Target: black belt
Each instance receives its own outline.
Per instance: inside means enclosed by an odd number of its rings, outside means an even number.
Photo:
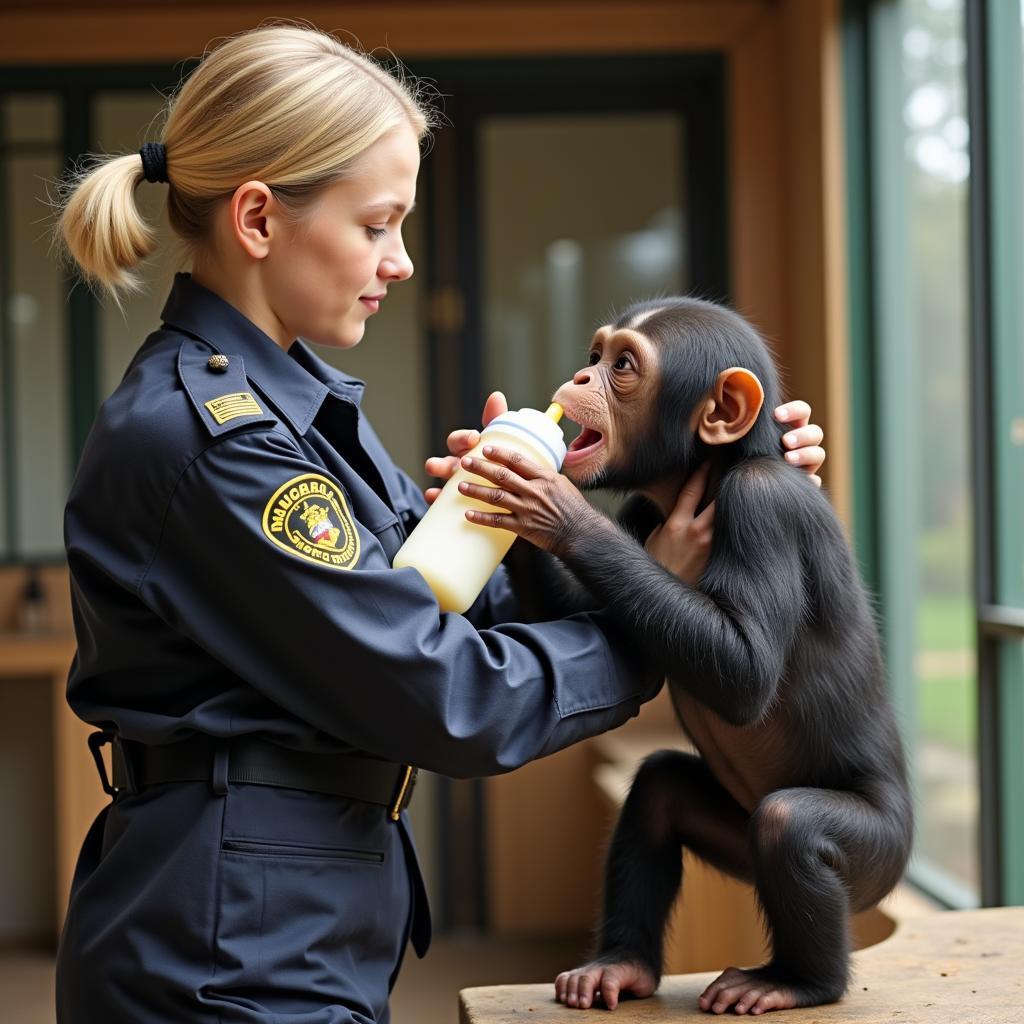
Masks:
[[[110,731],[90,734],[89,743],[105,793],[135,793],[145,786],[169,782],[209,781],[215,793],[226,794],[228,782],[276,786],[344,797],[387,807],[392,820],[396,820],[410,802],[418,769],[356,754],[329,754],[300,751],[249,737],[222,739],[201,735],[167,745],[148,745],[124,740]],[[108,742],[112,745],[112,783],[109,778],[99,749]]]

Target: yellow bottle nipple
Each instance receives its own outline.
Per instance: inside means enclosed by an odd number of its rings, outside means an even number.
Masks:
[[[563,416],[564,409],[557,403],[551,403],[544,414],[557,424]]]

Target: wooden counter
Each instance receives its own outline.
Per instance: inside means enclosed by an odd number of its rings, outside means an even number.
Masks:
[[[51,743],[54,766],[55,864],[55,881],[56,928],[58,933],[63,923],[72,876],[80,845],[89,825],[108,799],[103,792],[87,745],[87,737],[94,729],[77,718],[68,707],[65,692],[68,671],[74,655],[75,643],[73,635],[65,631],[31,634],[0,633],[0,686],[7,680],[37,678],[52,691]]]
[[[935,913],[904,921],[886,941],[854,954],[854,980],[844,1001],[830,1006],[769,1013],[762,1018],[774,1024],[840,1024],[1021,1024],[1024,1020],[1024,907]],[[596,1019],[621,1024],[661,1021],[709,1021],[719,1019],[698,1009],[697,997],[719,972],[667,976],[653,998],[622,1003],[610,1018],[603,1009],[585,1011],[569,1009],[554,1001],[552,981],[537,984],[464,989],[460,994],[460,1023],[469,1024],[585,1024]]]

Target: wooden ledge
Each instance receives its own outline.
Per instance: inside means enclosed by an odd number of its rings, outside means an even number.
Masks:
[[[874,1024],[1024,1024],[1024,908],[1001,908],[984,910],[935,913],[903,922],[892,937],[854,955],[854,978],[845,1000],[830,1006],[773,1012],[763,1018],[773,1024],[837,1024],[843,1022]],[[472,988],[460,992],[460,1024],[589,1024],[597,1019],[617,1024],[660,1021],[710,1021],[716,1018],[697,1009],[697,996],[717,975],[713,972],[665,977],[656,997],[624,1003],[608,1018],[603,1010],[571,1010],[553,1001],[553,983]]]

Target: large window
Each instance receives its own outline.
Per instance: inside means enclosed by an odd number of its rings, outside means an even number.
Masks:
[[[890,682],[907,741],[916,801],[917,834],[910,878],[953,907],[1024,900],[1024,823],[1021,810],[1024,725],[1024,561],[1020,510],[1024,504],[1024,376],[1020,304],[1024,215],[1020,194],[1022,108],[1022,0],[996,5],[973,0],[848,0],[846,14],[853,366],[857,480],[856,537],[863,566],[879,597]]]

